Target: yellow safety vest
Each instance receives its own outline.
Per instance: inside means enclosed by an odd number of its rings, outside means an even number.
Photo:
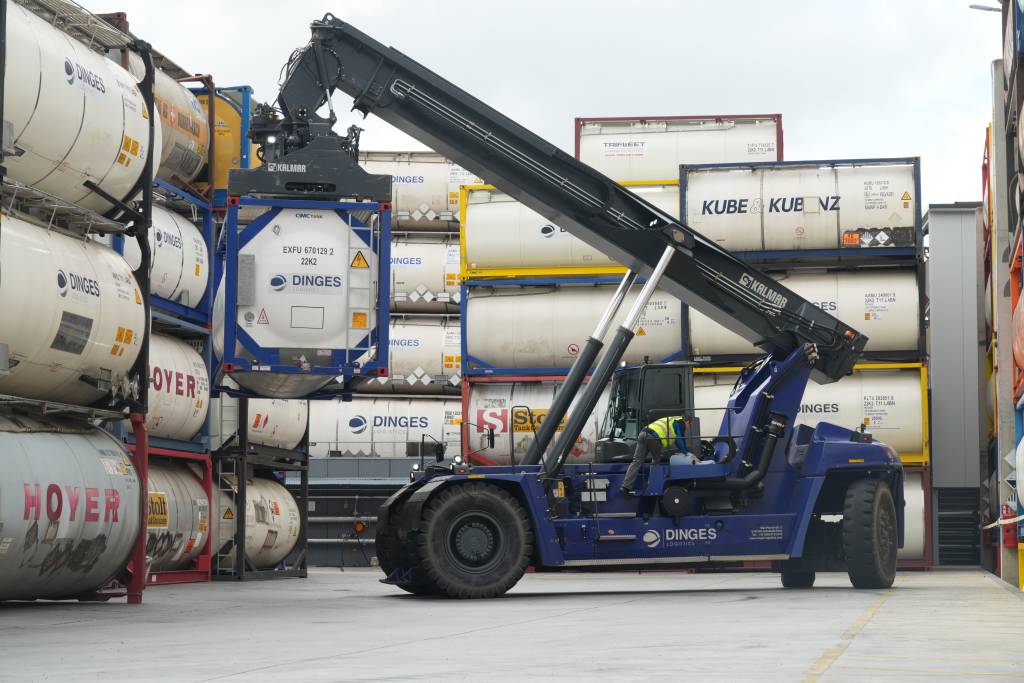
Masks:
[[[683,417],[675,416],[671,416],[656,420],[648,425],[645,429],[656,434],[663,447],[667,447],[674,441],[681,450],[685,450],[685,446],[675,428],[675,424],[679,423],[679,433],[685,434],[686,428],[686,423]]]

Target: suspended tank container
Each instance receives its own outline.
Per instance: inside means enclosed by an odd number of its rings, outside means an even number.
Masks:
[[[465,348],[464,374],[564,374],[573,362],[607,306],[615,287],[607,281],[595,280],[587,284],[562,284],[556,281],[521,280],[468,287],[462,319]],[[623,356],[623,361],[630,364],[671,360],[680,356],[683,342],[682,305],[680,301],[658,290],[644,309],[634,339]],[[625,297],[622,310],[628,310],[638,293],[637,287]]]
[[[852,255],[865,250],[901,248],[913,256],[921,231],[919,158],[867,160],[834,160],[764,163],[688,165],[681,172],[682,210],[685,224],[729,250],[740,252],[840,249]]]
[[[391,307],[393,311],[408,313],[458,313],[460,298],[460,250],[458,242],[448,236],[441,239],[407,234],[393,240],[391,246]]]
[[[409,317],[391,320],[389,336],[389,371],[387,376],[370,380],[359,386],[359,392],[376,393],[427,394],[456,393],[461,379],[461,327],[458,318]]]
[[[868,337],[867,351],[917,351],[921,338],[921,303],[916,272],[911,269],[875,269],[870,270],[831,272],[806,272],[796,271],[772,274],[782,284],[823,310],[846,322]],[[763,351],[730,330],[691,308],[689,312],[689,345],[693,356],[762,355]]]
[[[559,384],[555,382],[515,382],[509,383],[479,382],[467,384],[468,408],[464,455],[484,464],[507,465],[521,462],[535,438],[535,432],[546,418]],[[607,407],[608,393],[607,388],[586,423],[571,452],[569,463],[593,462],[596,442],[599,438]],[[487,429],[495,429],[495,443],[493,449],[487,445]],[[564,417],[557,430],[561,432],[565,422]]]
[[[387,337],[390,233],[389,214],[376,203],[303,202],[307,208],[285,208],[270,200],[241,198],[240,205],[270,209],[238,231],[238,204],[229,205],[224,269],[214,303],[212,341],[225,371],[243,388],[255,395],[272,398],[301,398],[319,391],[340,377],[344,381],[373,375],[387,367]]]
[[[5,345],[10,371],[0,374],[0,392],[27,398],[90,405],[111,394],[123,396],[131,388],[130,372],[140,351],[146,324],[142,295],[129,266],[115,251],[94,241],[71,236],[4,214],[0,223],[0,274],[0,345]]]
[[[783,157],[782,119],[780,114],[764,115],[664,116],[646,117],[588,117],[575,119],[576,158],[614,180],[676,180],[680,164],[739,163],[781,161]]]
[[[489,185],[463,187],[463,214],[461,232],[465,253],[465,277],[480,277],[529,274],[594,273],[620,272],[623,266],[509,196]],[[632,182],[623,183],[632,192],[673,216],[679,215],[679,200],[678,181],[660,183]]]
[[[462,185],[479,184],[485,182],[438,153],[427,151],[360,151],[360,164],[368,173],[392,175],[393,210],[397,228],[405,230],[442,230],[457,231],[457,222],[459,215],[459,192]]]
[[[3,413],[0,417],[0,593],[0,600],[71,599],[101,588],[124,572],[140,529],[141,485],[135,469],[123,446],[103,430],[51,418],[45,419]]]
[[[460,399],[414,398],[373,398],[356,396],[350,401],[312,401],[310,417],[310,456],[315,457],[406,457],[408,443],[417,445],[426,437],[426,443],[446,443],[448,456],[459,453],[462,407]]]
[[[89,180],[107,193],[124,201],[138,193],[147,155],[153,154],[156,162],[162,157],[160,119],[155,119],[154,141],[150,143],[148,112],[134,75],[14,2],[7,1],[5,46],[15,68],[7,68],[4,81],[4,126],[10,133],[15,153],[4,157],[8,177],[99,213],[109,210],[112,205],[84,185]]]

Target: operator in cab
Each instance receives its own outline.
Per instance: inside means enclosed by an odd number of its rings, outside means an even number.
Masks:
[[[681,416],[669,416],[653,421],[639,432],[632,460],[621,485],[621,492],[626,495],[633,495],[635,482],[642,466],[649,456],[653,464],[657,464],[665,453],[687,455],[688,464],[698,464],[702,461],[696,456],[687,452],[685,439],[688,420]]]

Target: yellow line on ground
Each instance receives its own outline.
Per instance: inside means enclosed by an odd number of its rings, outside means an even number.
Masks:
[[[823,653],[807,671],[802,679],[804,683],[816,683],[821,677],[847,649],[852,641],[874,616],[894,590],[894,586],[881,595],[872,605],[868,607],[852,625],[842,634],[840,642]]]

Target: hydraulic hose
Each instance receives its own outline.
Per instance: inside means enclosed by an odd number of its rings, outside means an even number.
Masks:
[[[742,477],[728,477],[722,480],[707,481],[697,480],[694,486],[694,490],[718,490],[739,491],[748,489],[754,486],[764,478],[769,468],[778,440],[784,432],[785,426],[784,417],[773,413],[763,429],[765,437],[757,467]]]

